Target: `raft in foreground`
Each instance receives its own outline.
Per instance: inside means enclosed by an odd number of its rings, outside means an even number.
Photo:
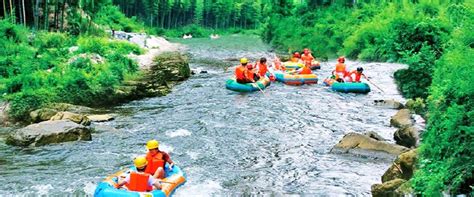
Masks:
[[[254,83],[249,83],[241,84],[243,83],[238,83],[235,78],[228,79],[226,82],[226,87],[227,89],[239,92],[248,92],[259,91],[259,88],[263,90],[264,89],[268,86],[270,85],[270,79],[267,77],[263,77],[258,81]]]
[[[355,83],[349,82],[345,83],[335,82],[331,84],[331,89],[338,92],[349,93],[365,93],[363,94],[370,92],[370,86],[366,83],[359,83],[353,82]]]
[[[115,197],[113,196],[130,197],[146,196],[153,197],[166,197],[171,196],[178,187],[185,183],[186,180],[185,175],[178,166],[175,165],[171,171],[167,165],[166,168],[166,178],[161,180],[162,188],[161,190],[155,190],[148,192],[138,192],[130,191],[123,187],[120,189],[115,188],[114,185],[118,183],[118,178],[124,178],[131,170],[135,170],[133,166],[129,169],[120,171],[114,174],[107,177],[106,179],[99,183],[94,193],[94,197]]]

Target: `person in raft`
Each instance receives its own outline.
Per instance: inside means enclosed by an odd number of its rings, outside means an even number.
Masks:
[[[307,60],[305,63],[305,65],[299,72],[299,74],[312,74],[312,72],[310,68],[311,64],[311,61],[308,62]]]
[[[302,63],[306,64],[306,62],[308,62],[313,63],[311,62],[315,59],[314,58],[308,48],[306,48],[303,50],[303,54],[301,55],[301,59]]]
[[[363,75],[363,68],[361,67],[359,67],[355,70],[351,71],[348,75],[350,78],[352,82],[356,82],[360,83],[361,81],[360,82],[361,77],[364,77],[367,81],[368,79],[365,75],[364,73]],[[354,75],[354,78],[351,77]]]
[[[255,82],[253,75],[253,72],[248,70],[248,67],[249,65],[252,69],[251,64],[248,63],[248,59],[246,58],[241,58],[240,61],[240,65],[237,66],[235,70],[235,74],[236,80],[238,83],[251,83]]]
[[[146,159],[148,163],[149,164],[145,170],[145,172],[151,174],[155,178],[161,179],[165,177],[165,164],[168,163],[170,171],[172,169],[174,164],[170,157],[168,153],[159,150],[159,142],[156,140],[151,140],[147,142],[146,147],[148,151],[146,155]]]
[[[161,185],[158,180],[149,174],[145,172],[148,163],[146,158],[143,156],[139,156],[134,159],[134,166],[136,167],[136,171],[132,171],[131,173],[126,176],[124,180],[119,181],[119,183],[115,185],[115,188],[119,188],[125,185],[127,186],[128,190],[138,192],[144,192],[151,191],[155,188],[157,189],[161,189]]]
[[[332,74],[335,75],[335,79],[339,82],[350,81],[349,77],[347,76],[348,72],[345,63],[345,58],[341,56],[337,59],[338,63],[336,65],[335,70],[332,71]]]
[[[299,61],[301,57],[299,52],[295,52],[291,58],[290,61],[295,63],[299,62]]]
[[[286,70],[285,66],[281,63],[281,60],[277,57],[276,57],[273,62],[273,66],[275,70],[280,70],[284,71]]]
[[[267,62],[266,58],[262,57],[259,61],[257,65],[258,69],[258,73],[259,77],[265,77],[267,72],[269,71],[268,69]]]

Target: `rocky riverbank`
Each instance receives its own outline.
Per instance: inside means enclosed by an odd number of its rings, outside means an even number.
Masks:
[[[169,93],[174,85],[188,78],[191,73],[188,63],[188,58],[183,54],[179,52],[180,46],[169,42],[163,38],[142,34],[119,32],[115,32],[114,38],[127,40],[138,45],[144,49],[146,53],[138,56],[131,54],[128,56],[139,63],[140,69],[138,77],[124,81],[121,86],[117,87],[113,95],[116,104],[147,97],[163,96]],[[109,121],[114,119],[113,115],[107,114],[103,114],[91,108],[63,103],[54,103],[39,109],[34,110],[30,114],[30,119],[24,122],[34,123],[8,135],[6,142],[11,145],[26,146],[38,146],[53,143],[78,140],[90,140],[93,128],[90,128],[91,122],[96,122]],[[11,125],[8,115],[9,106],[7,102],[0,104],[0,119],[3,125]]]
[[[373,196],[400,196],[411,193],[412,191],[409,181],[414,174],[417,157],[417,149],[420,139],[420,135],[424,128],[424,123],[423,118],[415,113],[414,109],[410,107],[411,99],[404,105],[399,102],[392,100],[378,100],[374,101],[375,105],[390,109],[399,109],[390,119],[390,125],[396,129],[393,135],[394,144],[381,137],[375,132],[368,132],[364,134],[352,133],[346,134],[341,141],[332,148],[331,153],[343,153],[371,158],[394,159],[393,164],[386,171],[381,178],[382,183],[372,185],[371,190]]]

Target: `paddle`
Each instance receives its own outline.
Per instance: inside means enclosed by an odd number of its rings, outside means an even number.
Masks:
[[[367,78],[366,79],[366,80],[377,88],[382,92],[385,93],[382,89],[375,84]]]
[[[264,96],[267,96],[264,91],[264,90],[260,88],[258,84],[255,82],[256,83],[251,83],[251,85],[257,88],[261,91]]]

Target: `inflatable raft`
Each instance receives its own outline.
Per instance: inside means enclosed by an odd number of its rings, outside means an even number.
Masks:
[[[136,170],[134,166],[126,170],[123,170],[109,176],[106,179],[99,183],[94,193],[94,197],[112,197],[116,196],[127,197],[137,197],[141,196],[156,197],[167,197],[171,196],[178,187],[185,183],[186,180],[185,175],[178,166],[174,165],[171,171],[168,166],[164,167],[166,168],[166,178],[161,180],[162,188],[161,190],[153,190],[149,192],[137,192],[126,190],[125,186],[119,189],[115,188],[114,185],[117,184],[119,179],[121,180],[125,178],[132,170]]]
[[[284,62],[283,64],[287,70],[290,70],[299,69],[305,66],[304,65],[304,64],[296,62]]]
[[[349,82],[345,83],[335,82],[331,84],[331,89],[338,92],[349,93],[367,93],[371,91],[369,85],[366,83],[355,83]]]
[[[289,74],[285,72],[280,71],[276,71],[273,73],[276,79],[276,81],[282,82],[289,85],[294,85],[313,84],[317,84],[318,79],[316,74]]]
[[[316,61],[313,61],[310,67],[311,70],[321,69],[320,62]]]
[[[226,82],[226,87],[227,89],[239,92],[248,92],[259,91],[259,88],[263,90],[264,89],[268,86],[270,85],[270,79],[267,77],[263,77],[258,81],[254,83],[245,83],[247,84],[238,83],[235,78],[228,79]]]

